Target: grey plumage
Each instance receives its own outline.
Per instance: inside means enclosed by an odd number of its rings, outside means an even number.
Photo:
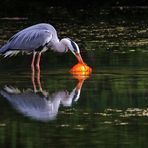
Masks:
[[[38,24],[27,28],[17,33],[9,39],[7,43],[3,46],[1,47],[0,52],[1,53],[6,55],[4,56],[12,55],[17,53],[21,51],[30,52],[39,48],[43,48],[48,45],[51,40],[58,40],[57,35],[57,33],[53,26],[52,26],[48,24],[42,23],[43,24]]]

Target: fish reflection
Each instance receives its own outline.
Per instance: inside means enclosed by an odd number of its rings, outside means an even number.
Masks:
[[[60,105],[66,106],[70,106],[79,99],[82,86],[85,79],[83,78],[80,80],[78,82],[74,89],[70,92],[66,91],[68,90],[58,91],[52,94],[50,94],[46,91],[42,89],[40,81],[40,77],[37,77],[37,81],[39,86],[39,91],[37,91],[35,82],[32,78],[33,87],[34,85],[34,90],[29,89],[25,90],[20,90],[19,88],[15,88],[12,86],[5,86],[1,91],[0,89],[0,94],[10,102],[15,109],[24,115],[36,120],[45,121],[47,121],[55,119],[58,113],[58,112]]]

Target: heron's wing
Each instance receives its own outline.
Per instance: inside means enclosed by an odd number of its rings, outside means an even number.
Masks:
[[[47,30],[43,30],[37,28],[33,29],[25,30],[20,33],[18,33],[12,37],[10,39],[7,44],[9,44],[8,48],[11,49],[18,49],[27,51],[31,51],[40,48],[38,47],[42,47],[46,45],[52,38],[52,32],[51,32]]]
[[[35,93],[31,92],[21,92],[16,91],[16,89],[12,87],[5,87],[4,89],[0,90],[0,94],[10,102],[15,109],[22,113],[26,116],[28,116],[34,119],[42,121],[46,121],[51,120],[55,118],[56,114],[53,109],[52,104],[49,104],[45,97],[43,95],[42,97]]]
[[[43,111],[47,109],[47,102],[44,96],[42,96],[42,97],[35,93],[30,90],[30,91],[21,92],[18,88],[16,88],[9,86],[11,87],[6,86],[6,87],[3,88],[5,89],[0,90],[0,94],[3,96],[12,103],[14,107],[24,110],[22,109],[29,110],[41,110],[39,111],[43,110]]]

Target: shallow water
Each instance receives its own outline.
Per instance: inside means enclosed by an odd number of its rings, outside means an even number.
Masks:
[[[58,22],[56,26],[60,37],[71,36],[80,46],[84,60],[93,68],[93,73],[86,80],[79,82],[69,73],[69,69],[77,62],[71,53],[61,55],[54,53],[48,52],[42,56],[40,79],[38,78],[39,73],[36,73],[35,80],[32,80],[32,73],[30,67],[31,56],[23,56],[19,55],[16,57],[4,59],[0,57],[0,108],[1,112],[0,121],[0,145],[3,147],[66,147],[89,147],[93,146],[100,147],[147,147],[148,125],[148,95],[147,91],[148,87],[148,75],[147,34],[148,25],[146,21],[141,25],[142,20],[125,20],[118,17],[116,22],[104,19],[91,23],[87,21],[76,24],[68,22],[62,22],[55,19]],[[1,25],[0,44],[2,45],[12,34],[25,27],[35,23],[30,22],[30,20],[16,21],[1,20]],[[76,88],[81,85],[83,86],[79,89]]]

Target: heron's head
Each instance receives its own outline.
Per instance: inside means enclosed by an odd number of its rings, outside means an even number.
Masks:
[[[66,49],[70,50],[76,57],[77,59],[80,63],[84,63],[80,53],[80,50],[78,46],[75,42],[68,38],[65,38],[61,40],[63,44],[64,44]]]

